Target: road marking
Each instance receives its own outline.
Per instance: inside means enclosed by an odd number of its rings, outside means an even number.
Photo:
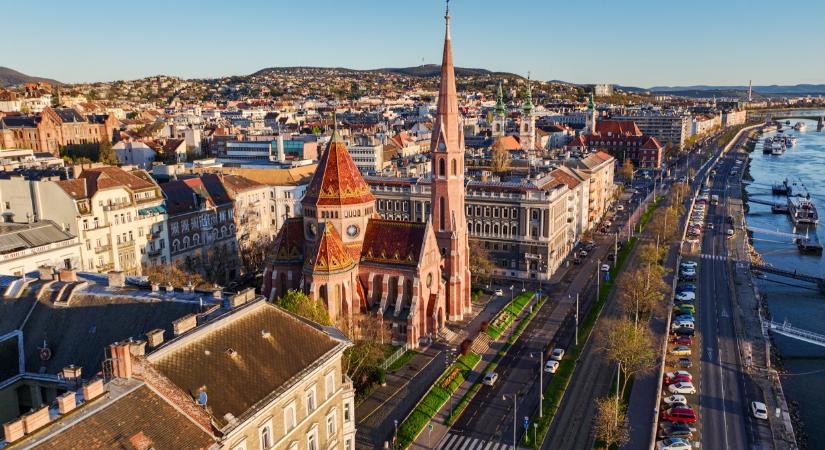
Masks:
[[[710,347],[706,347],[706,351],[708,359],[712,359],[713,357],[713,349]]]
[[[721,348],[718,354],[719,371],[722,402],[723,421],[724,425],[725,443],[725,449],[730,448],[729,443],[728,435],[727,414],[725,404],[725,392],[723,374],[722,367],[721,352]],[[717,338],[717,346],[718,344],[718,336]]]
[[[437,445],[436,450],[508,450],[510,447],[506,444],[501,442],[489,441],[477,438],[448,433],[438,446]]]

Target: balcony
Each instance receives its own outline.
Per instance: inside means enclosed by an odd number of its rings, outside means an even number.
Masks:
[[[112,248],[111,244],[105,244],[100,246],[96,246],[94,249],[95,253],[102,253],[109,252]]]
[[[152,250],[147,250],[147,254],[149,258],[157,257],[161,255],[163,251],[162,249],[156,249]]]
[[[135,245],[135,240],[127,240],[119,243],[117,245],[119,249],[124,248],[130,247]]]
[[[100,265],[98,266],[98,270],[101,274],[102,273],[108,272],[114,270],[114,263],[105,263],[107,264]]]
[[[128,202],[117,202],[119,203],[114,203],[108,204],[103,206],[103,210],[108,212],[122,209],[127,208],[132,206],[132,204]]]

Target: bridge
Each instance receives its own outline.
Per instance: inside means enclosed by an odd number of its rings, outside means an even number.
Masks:
[[[825,335],[797,328],[790,325],[786,321],[782,323],[778,323],[773,321],[763,321],[763,326],[775,333],[798,340],[813,344],[821,347],[825,347]]]
[[[775,120],[804,119],[817,121],[817,130],[822,129],[825,122],[825,112],[821,109],[771,109],[767,110],[755,110],[746,112],[748,121],[758,121]]]
[[[751,268],[752,270],[798,280],[808,282],[817,285],[817,286],[821,292],[825,293],[825,278],[818,277],[797,272],[798,271],[791,271],[780,269],[767,265],[752,263]]]

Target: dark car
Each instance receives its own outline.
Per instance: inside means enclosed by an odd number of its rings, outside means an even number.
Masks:
[[[613,261],[615,260],[615,254],[611,252],[607,256],[607,260],[612,262]]]
[[[679,327],[674,330],[674,334],[678,335],[679,336],[692,336],[695,334],[695,330],[693,328],[683,327]]]
[[[678,363],[680,367],[685,368],[689,368],[692,366],[692,362],[690,358],[684,357],[683,358],[679,358],[679,359]]]
[[[681,438],[692,439],[692,433],[691,429],[692,427],[685,423],[679,422],[663,422],[660,426],[660,436],[663,437]]]

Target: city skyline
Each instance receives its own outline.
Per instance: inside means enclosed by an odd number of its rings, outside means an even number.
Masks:
[[[188,4],[164,5],[152,1],[139,10],[96,2],[69,5],[48,1],[38,16],[45,29],[59,29],[70,23],[62,50],[43,57],[42,49],[54,45],[52,33],[36,33],[23,21],[9,22],[7,32],[26,37],[5,53],[2,65],[30,75],[51,78],[70,83],[135,79],[160,74],[189,78],[208,78],[249,74],[267,67],[308,66],[368,69],[436,64],[442,26],[435,13],[444,8],[443,2],[434,1],[416,9],[369,0],[355,5],[316,0],[306,5],[243,2],[243,11],[257,11],[252,17],[235,17],[217,2],[204,2],[194,13]],[[759,27],[770,5],[766,2],[694,2],[689,7],[643,1],[622,4],[558,5],[522,0],[501,7],[493,1],[453,2],[453,29],[462,37],[455,42],[458,66],[509,72],[540,79],[586,83],[603,82],[642,87],[685,85],[744,85],[752,78],[755,85],[825,83],[825,62],[807,56],[817,50],[815,18],[825,11],[825,5],[806,4],[809,14],[794,17],[793,27]],[[25,5],[9,4],[4,8],[10,17],[26,14]],[[664,18],[678,16],[679,21],[663,23]],[[780,65],[771,55],[781,56]]]

